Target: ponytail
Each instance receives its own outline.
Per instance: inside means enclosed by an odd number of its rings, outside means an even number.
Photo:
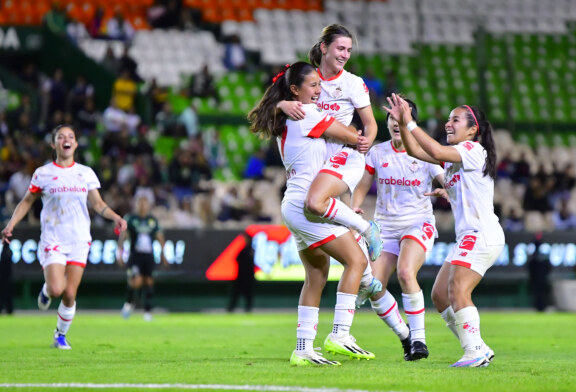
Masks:
[[[483,171],[484,176],[489,176],[494,179],[496,178],[497,169],[496,164],[496,149],[493,134],[493,130],[491,124],[487,119],[484,113],[479,109],[473,106],[463,105],[459,107],[466,109],[467,111],[467,122],[469,127],[476,126],[478,130],[475,136],[474,140],[480,142],[487,154],[486,161]]]

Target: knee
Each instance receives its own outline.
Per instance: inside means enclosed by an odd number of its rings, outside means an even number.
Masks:
[[[445,308],[445,306],[444,306],[448,299],[445,294],[440,292],[435,286],[432,290],[431,294],[431,298],[434,305],[436,309],[440,310]]]
[[[77,292],[76,288],[67,287],[64,291],[63,294],[63,299],[67,300],[68,302],[73,303],[75,300],[77,293]]]
[[[322,216],[326,211],[326,200],[312,193],[312,194],[309,193],[306,198],[305,207],[309,212],[315,215]]]
[[[405,287],[412,283],[416,281],[416,276],[415,271],[414,271],[410,268],[403,267],[399,267],[397,271],[397,276],[399,281],[401,285]]]
[[[65,287],[66,288],[64,283],[55,283],[57,284],[48,285],[47,288],[48,295],[52,298],[58,298],[62,296],[65,291]]]

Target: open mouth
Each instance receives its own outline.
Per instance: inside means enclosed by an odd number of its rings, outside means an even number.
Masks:
[[[67,150],[71,149],[71,147],[72,147],[70,143],[65,143],[63,146],[64,149]]]

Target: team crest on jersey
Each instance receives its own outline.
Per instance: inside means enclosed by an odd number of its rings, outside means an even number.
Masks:
[[[476,236],[470,235],[466,235],[461,241],[459,247],[461,249],[466,249],[464,250],[472,251],[475,245],[477,238]]]
[[[413,173],[414,172],[418,171],[420,167],[419,166],[418,161],[417,163],[414,159],[410,165],[410,169]]]
[[[332,92],[331,96],[337,99],[339,99],[343,96],[343,92],[341,88],[340,87],[336,87]]]
[[[348,154],[347,152],[342,151],[337,154],[333,156],[330,158],[330,162],[331,162],[333,167],[338,167],[341,165],[345,165],[347,160]]]

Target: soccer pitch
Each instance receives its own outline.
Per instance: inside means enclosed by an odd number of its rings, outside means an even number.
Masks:
[[[202,313],[157,314],[152,322],[145,322],[138,312],[126,321],[118,313],[96,313],[79,310],[68,336],[73,349],[69,351],[49,348],[56,319],[55,311],[0,316],[0,390],[29,391],[135,391],[139,390],[262,391],[330,392],[359,391],[483,391],[576,391],[576,315],[567,313],[495,312],[480,310],[483,338],[497,352],[493,363],[487,368],[449,368],[462,354],[458,342],[432,309],[426,310],[427,342],[431,353],[429,358],[415,362],[404,362],[401,346],[395,335],[367,308],[357,311],[352,331],[360,345],[376,354],[376,359],[371,361],[350,360],[343,356],[325,355],[342,362],[342,366],[326,368],[302,368],[289,366],[289,358],[295,344],[296,308],[287,311],[246,314]],[[332,311],[325,309],[321,312],[316,345],[321,346],[332,325]]]

